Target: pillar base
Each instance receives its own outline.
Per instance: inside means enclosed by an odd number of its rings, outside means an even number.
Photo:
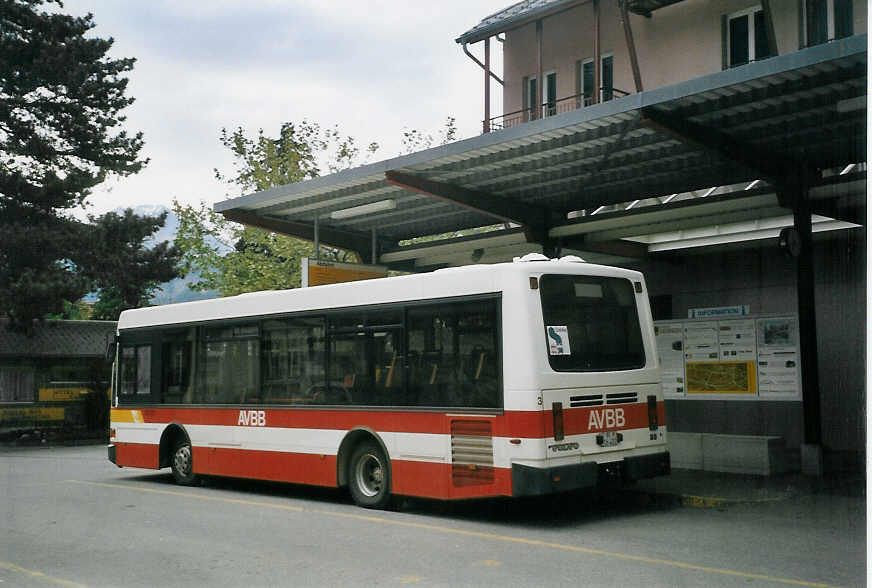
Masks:
[[[801,444],[801,452],[802,474],[820,478],[823,474],[823,463],[822,446],[815,444]]]

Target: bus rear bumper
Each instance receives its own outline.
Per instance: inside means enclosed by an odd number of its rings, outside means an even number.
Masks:
[[[671,470],[669,452],[661,452],[647,455],[628,457],[620,461],[603,464],[586,463],[548,468],[538,468],[517,464],[512,465],[512,496],[531,496],[558,493],[596,486],[600,480],[607,480],[617,475],[623,483],[668,474]]]
[[[109,461],[117,465],[116,456],[116,448],[114,444],[110,444],[107,448],[108,456]]]

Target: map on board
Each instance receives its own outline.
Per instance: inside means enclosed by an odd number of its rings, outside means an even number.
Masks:
[[[736,362],[687,362],[686,367],[686,380],[688,393],[695,394],[756,394],[755,377],[754,378],[755,366],[753,361],[738,361]]]

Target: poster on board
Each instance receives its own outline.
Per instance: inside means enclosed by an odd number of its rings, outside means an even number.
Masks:
[[[760,396],[764,398],[799,398],[801,389],[798,322],[795,316],[789,317],[769,317],[757,319],[758,369]]]
[[[677,398],[684,397],[685,393],[684,366],[684,328],[681,322],[673,323],[658,323],[655,327],[655,337],[661,368],[661,383],[663,391],[665,397]]]

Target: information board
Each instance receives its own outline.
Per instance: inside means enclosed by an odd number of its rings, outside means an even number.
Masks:
[[[801,400],[800,353],[798,338],[798,321],[796,315],[773,315],[767,316],[695,320],[655,321],[655,335],[661,366],[661,384],[665,398],[708,399]]]

